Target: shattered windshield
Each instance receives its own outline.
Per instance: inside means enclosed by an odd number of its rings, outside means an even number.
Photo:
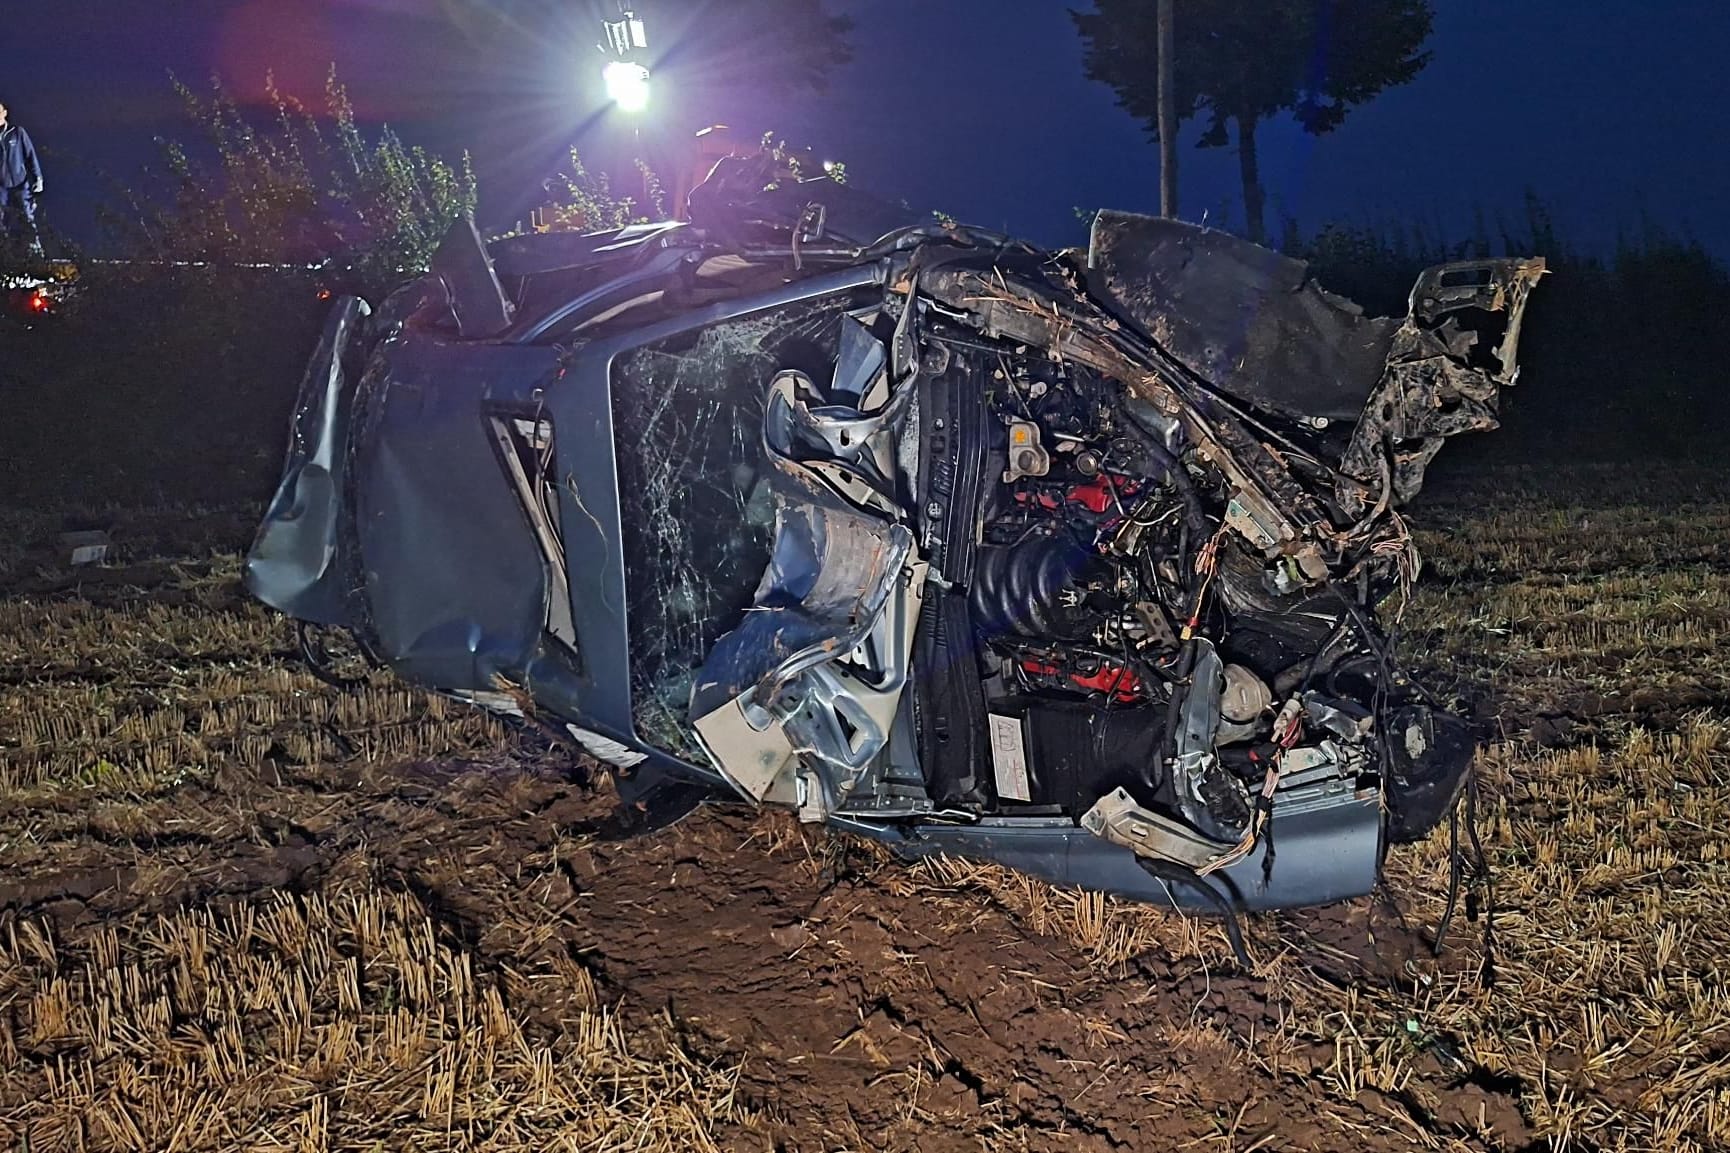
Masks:
[[[626,576],[633,707],[638,734],[650,744],[679,756],[702,758],[686,717],[694,675],[717,638],[738,624],[768,564],[774,517],[762,436],[766,388],[777,369],[808,364],[814,369],[832,364],[838,348],[841,315],[851,301],[844,295],[810,300],[724,322],[643,346],[615,361],[612,392]]]

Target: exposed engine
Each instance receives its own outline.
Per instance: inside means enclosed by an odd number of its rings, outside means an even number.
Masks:
[[[991,412],[1001,426],[1001,444],[994,449],[1008,464],[988,495],[970,593],[977,627],[984,638],[1021,654],[1015,666],[1033,678],[1072,673],[1075,687],[1134,699],[1146,695],[1149,663],[1174,651],[1194,585],[1176,563],[1206,526],[1169,449],[1119,407],[1121,392],[1087,371],[1027,362],[995,372]]]
[[[1184,644],[1200,632],[1221,636],[1202,594],[1212,571],[1199,557],[1216,558],[1222,543],[1183,458],[1182,431],[1148,407],[1132,412],[1120,387],[1084,367],[1028,357],[1005,358],[992,373],[993,456],[1005,465],[988,488],[967,596],[986,663],[996,673],[987,684],[995,734],[1020,741],[1029,754],[998,765],[994,790],[999,805],[1048,804],[1078,816],[1119,789],[1142,805],[1174,809],[1215,840],[1237,842],[1249,830],[1253,789],[1260,789],[1273,753],[1274,697],[1268,683],[1285,670],[1223,661],[1209,647],[1195,667],[1187,667]],[[1171,760],[1176,743],[1188,745],[1189,760]],[[1198,674],[1205,683],[1198,694],[1187,690]]]
[[[1269,321],[1272,349],[1292,349],[1294,332],[1324,313],[1329,334],[1306,348],[1320,364],[1218,366],[1223,384],[1202,380],[1190,363],[1219,357],[1213,343],[1151,342],[1098,303],[1137,301],[1134,283],[1091,295],[1078,267],[1022,247],[920,248],[890,273],[882,306],[856,309],[842,325],[831,383],[784,369],[770,389],[765,441],[784,480],[776,557],[745,621],[712,650],[691,708],[706,745],[748,795],[795,805],[805,819],[929,817],[979,825],[993,853],[999,821],[1058,821],[1129,849],[1149,872],[1192,882],[1260,857],[1268,893],[1275,808],[1288,835],[1335,846],[1344,871],[1373,871],[1384,843],[1430,830],[1456,798],[1472,753],[1464,723],[1435,707],[1400,671],[1375,620],[1376,604],[1413,577],[1418,563],[1397,504],[1411,496],[1442,437],[1494,418],[1474,405],[1509,373],[1518,308],[1495,358],[1473,362],[1478,335],[1461,321],[1523,299],[1542,266],[1504,262],[1437,270],[1414,291],[1413,317],[1360,329],[1320,293]],[[1255,310],[1268,297],[1216,276],[1204,290],[1233,315]],[[789,654],[786,639],[815,615],[828,617],[821,639]],[[1155,296],[1142,331],[1169,328],[1166,298]],[[861,630],[869,616],[894,625],[869,646]],[[1168,257],[1197,238],[1160,237],[1154,248]],[[891,739],[899,715],[911,740]],[[1368,348],[1372,363],[1345,364]],[[1277,371],[1278,391],[1258,392]]]
[[[1371,607],[1416,567],[1396,516],[1357,562],[1281,550],[1239,496],[1240,490],[1175,421],[1108,375],[1040,346],[983,346],[938,322],[926,338],[951,348],[958,378],[984,384],[983,453],[989,462],[972,524],[946,526],[974,638],[988,719],[992,778],[932,775],[942,800],[1007,813],[1059,812],[1150,857],[1178,861],[1204,874],[1232,863],[1251,848],[1277,795],[1345,797],[1379,795],[1384,777],[1399,778],[1388,831],[1396,838],[1429,828],[1451,795],[1468,737],[1457,719],[1430,708],[1386,658]],[[1307,463],[1304,447],[1284,438],[1285,466],[1301,476]],[[1313,445],[1326,420],[1290,430]],[[954,549],[962,526],[973,547]]]

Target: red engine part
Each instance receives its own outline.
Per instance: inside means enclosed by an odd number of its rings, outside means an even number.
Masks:
[[[1056,497],[1044,492],[1036,493],[1018,492],[1013,496],[1017,503],[1025,505],[1034,505],[1049,510],[1053,510],[1060,506]]]
[[[1120,499],[1134,496],[1140,489],[1140,483],[1132,478],[1115,474],[1102,474],[1088,482],[1070,487],[1065,495],[1066,500],[1080,505],[1095,515],[1104,514],[1115,506],[1112,491],[1114,487]],[[1022,505],[1034,505],[1047,510],[1056,510],[1062,502],[1049,491],[1031,492],[1021,491],[1015,494],[1015,500]]]
[[[1105,473],[1086,483],[1072,487],[1068,493],[1068,499],[1081,505],[1096,515],[1105,513],[1114,506],[1113,491],[1114,487],[1120,498],[1133,496],[1139,489],[1138,483],[1131,478],[1120,475]]]
[[[1096,671],[1089,673],[1066,671],[1057,666],[1027,657],[1021,664],[1022,670],[1033,675],[1065,679],[1082,689],[1114,697],[1117,701],[1126,703],[1140,700],[1143,695],[1143,686],[1138,675],[1127,667],[1103,662]]]

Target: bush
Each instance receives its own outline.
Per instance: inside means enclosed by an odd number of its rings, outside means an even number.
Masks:
[[[176,80],[174,84],[191,125],[199,131],[204,159],[179,141],[161,141],[162,163],[147,179],[146,192],[127,194],[127,208],[109,218],[127,253],[140,260],[317,266],[334,286],[376,300],[406,279],[420,273],[452,223],[476,207],[476,184],[467,156],[456,166],[417,147],[409,147],[386,126],[370,144],[362,135],[346,92],[332,70],[324,94],[324,122],[266,78],[271,116],[251,119],[214,79],[212,97],[204,99]]]
[[[334,72],[327,83],[322,120],[269,83],[270,115],[250,118],[216,82],[208,99],[176,83],[190,123],[199,131],[197,147],[162,141],[163,163],[108,216],[128,263],[84,263],[76,297],[55,315],[0,330],[0,400],[9,418],[0,424],[0,483],[11,500],[32,504],[204,501],[267,496],[278,474],[297,385],[333,295],[353,292],[375,301],[422,270],[451,223],[475,206],[475,185],[466,161],[455,167],[383,130],[372,143],[364,138]]]

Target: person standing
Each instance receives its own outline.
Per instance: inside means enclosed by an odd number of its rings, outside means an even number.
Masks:
[[[0,101],[0,219],[8,236],[24,238],[34,256],[42,256],[42,249],[35,222],[36,198],[43,193],[43,179],[35,147],[27,132],[22,127],[9,123],[7,107]]]

